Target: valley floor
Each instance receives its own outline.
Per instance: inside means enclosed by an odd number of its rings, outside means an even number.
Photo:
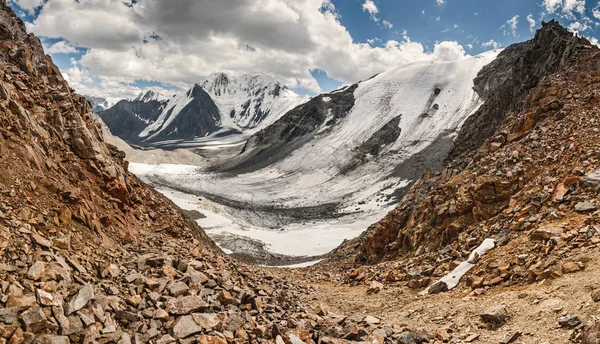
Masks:
[[[518,287],[497,287],[472,291],[461,283],[456,290],[438,295],[418,296],[419,291],[397,286],[387,286],[378,294],[367,294],[368,285],[358,286],[348,286],[316,279],[314,270],[278,270],[279,274],[289,277],[299,283],[310,281],[309,285],[314,288],[314,292],[307,296],[305,302],[314,306],[325,306],[330,312],[350,316],[373,316],[379,318],[384,325],[398,330],[422,328],[441,343],[441,338],[447,333],[451,343],[479,343],[510,343],[508,339],[520,333],[514,343],[533,344],[552,343],[550,344],[568,343],[580,333],[580,328],[573,329],[561,327],[558,322],[559,318],[573,315],[578,317],[583,324],[600,316],[600,306],[591,299],[591,292],[600,288],[600,253],[590,255],[591,261],[585,271],[563,276],[561,278]],[[480,316],[488,307],[504,305],[509,312],[509,320],[499,327],[491,327],[482,321]]]

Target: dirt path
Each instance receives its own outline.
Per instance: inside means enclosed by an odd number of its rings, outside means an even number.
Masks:
[[[454,291],[444,294],[419,297],[416,291],[403,287],[390,287],[375,295],[367,295],[367,286],[352,287],[335,285],[331,283],[307,283],[315,288],[315,292],[304,301],[314,306],[325,305],[332,312],[348,316],[357,315],[370,315],[380,318],[387,326],[403,329],[423,328],[432,335],[437,329],[444,328],[453,336],[453,343],[460,343],[473,334],[480,335],[473,343],[498,343],[517,332],[521,332],[520,337],[512,343],[569,343],[575,331],[558,326],[558,319],[565,315],[577,315],[584,324],[600,314],[600,304],[595,304],[590,295],[594,289],[600,288],[600,254],[595,254],[583,272],[567,275],[557,279],[520,287],[498,287],[486,290],[480,295],[461,285]],[[480,320],[480,315],[488,306],[505,305],[511,317],[505,324],[496,329],[490,328]],[[301,283],[306,283],[301,272],[283,272]]]

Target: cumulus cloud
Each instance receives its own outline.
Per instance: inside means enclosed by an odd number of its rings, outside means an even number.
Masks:
[[[45,48],[46,53],[53,54],[73,54],[78,52],[75,46],[74,46],[70,43],[66,41],[59,41],[54,44]]]
[[[393,28],[393,24],[386,20],[383,20],[382,22],[383,26],[391,30]]]
[[[356,43],[348,31],[341,23],[332,2],[321,0],[176,0],[146,0],[127,5],[120,0],[47,0],[35,21],[28,28],[38,35],[50,38],[61,38],[86,49],[78,63],[65,72],[81,93],[84,87],[96,87],[99,92],[111,92],[113,96],[135,92],[129,84],[137,80],[151,80],[178,87],[185,88],[213,72],[221,71],[235,74],[251,72],[263,72],[273,76],[289,87],[302,87],[317,93],[322,90],[309,71],[316,69],[324,70],[331,77],[345,83],[353,83],[401,64],[415,61],[457,59],[465,56],[465,50],[455,42],[440,42],[428,53],[420,43],[411,41],[406,34],[401,41],[390,41],[374,46],[367,43]],[[95,86],[90,85],[86,76],[93,76]],[[371,16],[376,6],[366,10]]]
[[[442,6],[446,4],[446,0],[436,0],[436,4],[439,6]]]
[[[505,24],[501,26],[504,35],[511,35],[515,37],[516,37],[517,33],[516,34],[518,23],[519,15],[515,15],[515,16],[508,20]]]

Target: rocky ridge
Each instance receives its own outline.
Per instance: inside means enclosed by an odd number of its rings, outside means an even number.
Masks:
[[[598,90],[600,50],[574,36],[552,21],[543,26],[529,46],[537,46],[536,40],[555,47],[540,55],[541,61],[552,61],[551,73],[541,77],[534,87],[524,86],[525,97],[520,106],[506,112],[499,125],[468,158],[467,163],[456,160],[444,171],[431,171],[418,182],[397,208],[360,238],[345,244],[332,254],[329,267],[319,266],[324,273],[312,270],[308,275],[345,284],[358,285],[404,286],[419,291],[429,288],[430,293],[445,293],[448,286],[437,281],[457,268],[484,239],[493,239],[496,247],[483,257],[477,256],[472,260],[474,266],[461,281],[458,288],[475,297],[492,293],[495,288],[513,288],[531,283],[539,283],[586,270],[600,247],[599,205],[598,200],[600,159],[598,155],[597,124],[600,119]],[[598,337],[593,318],[579,320],[569,313],[559,320],[559,326],[574,329],[572,337],[573,342],[597,343]],[[593,300],[600,299],[592,293]]]
[[[279,278],[264,270],[243,266],[224,256],[200,228],[168,200],[148,187],[127,171],[128,164],[122,152],[105,143],[88,101],[70,88],[35,36],[26,33],[24,24],[6,4],[5,0],[0,1],[0,179],[0,343],[173,343],[342,343],[350,341],[385,342],[402,335],[402,331],[387,328],[376,318],[355,319],[333,314],[323,307],[312,309],[303,306],[298,297],[309,289]]]

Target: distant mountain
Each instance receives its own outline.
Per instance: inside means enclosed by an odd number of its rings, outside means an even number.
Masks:
[[[107,99],[101,97],[89,96],[85,96],[86,99],[91,103],[93,112],[96,113],[103,111],[109,108],[110,104]]]
[[[230,133],[234,132],[251,134],[273,123],[284,114],[301,103],[307,102],[308,98],[296,94],[271,77],[262,74],[242,75],[234,77],[223,73],[217,73],[196,84],[184,94],[167,98],[153,91],[142,93],[133,100],[123,100],[99,114],[114,135],[133,143],[145,145],[168,140],[188,140],[217,133]]]

